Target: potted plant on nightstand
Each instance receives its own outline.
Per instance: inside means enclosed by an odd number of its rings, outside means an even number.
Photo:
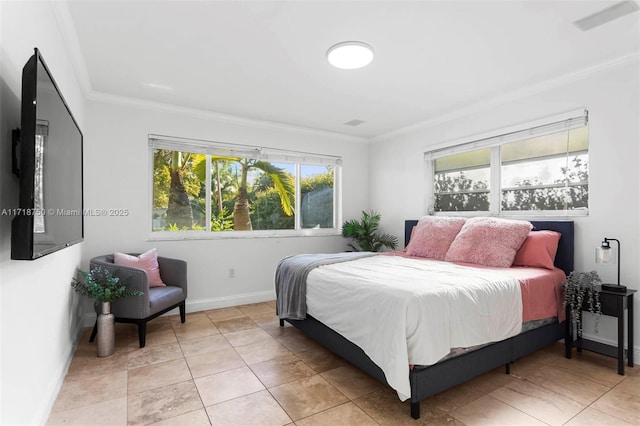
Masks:
[[[381,217],[379,213],[373,211],[369,212],[363,211],[360,221],[354,219],[344,222],[342,229],[342,233],[343,237],[353,239],[358,245],[348,244],[355,251],[367,251],[378,252],[382,247],[387,247],[393,250],[398,246],[398,239],[394,236],[387,234],[376,234]]]
[[[582,337],[582,328],[581,313],[586,302],[586,306],[591,313],[595,314],[595,320],[594,327],[597,331],[598,318],[601,313],[601,305],[597,286],[602,283],[601,279],[596,271],[586,272],[580,272],[573,271],[569,275],[563,285],[564,289],[564,305],[569,307],[570,312],[570,316],[576,323],[578,336]]]
[[[83,296],[95,299],[95,301],[101,304],[101,312],[98,316],[97,321],[97,353],[99,357],[104,357],[112,355],[115,349],[115,330],[114,323],[115,317],[110,311],[110,305],[112,301],[131,296],[135,296],[143,294],[141,291],[134,291],[127,289],[126,280],[121,280],[116,274],[112,274],[109,270],[100,267],[96,267],[89,272],[79,270],[83,279],[73,278],[71,285],[76,292]]]

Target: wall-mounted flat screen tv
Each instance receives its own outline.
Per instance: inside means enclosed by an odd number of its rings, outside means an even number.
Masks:
[[[16,151],[14,155],[14,172],[19,175],[19,206],[12,221],[11,259],[32,260],[65,248],[82,241],[84,236],[83,205],[83,135],[42,56],[38,48],[24,66],[22,76],[21,124]]]

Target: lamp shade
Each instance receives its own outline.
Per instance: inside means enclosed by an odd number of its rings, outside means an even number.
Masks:
[[[613,247],[605,247],[601,246],[596,248],[596,263],[606,264],[611,263],[615,263],[617,260],[617,250]]]
[[[605,237],[601,243],[600,247],[596,248],[596,263],[608,264],[609,263],[617,263],[617,286],[621,287],[620,286],[620,254],[621,248],[620,241],[614,238],[609,238]],[[617,242],[617,250],[610,245],[611,240]]]

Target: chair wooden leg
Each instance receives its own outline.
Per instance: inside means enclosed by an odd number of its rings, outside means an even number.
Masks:
[[[184,300],[180,305],[179,307],[181,323],[185,323],[186,317],[186,304]]]
[[[138,328],[139,346],[140,348],[144,348],[146,343],[146,321],[142,320],[138,322]]]
[[[92,332],[90,336],[89,342],[93,342],[94,341],[97,334],[97,319],[96,322],[95,321],[94,326]]]

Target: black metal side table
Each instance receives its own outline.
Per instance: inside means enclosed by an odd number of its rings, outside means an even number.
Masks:
[[[618,374],[624,375],[624,368],[625,355],[629,367],[633,367],[633,353],[634,349],[633,342],[633,296],[638,290],[627,289],[625,293],[603,290],[598,286],[602,315],[617,317],[618,332],[617,346],[608,345],[579,337],[574,341],[572,320],[571,316],[570,307],[566,308],[567,316],[567,321],[565,341],[565,357],[571,359],[572,348],[576,347],[579,353],[583,349],[614,357],[618,359]],[[624,350],[624,314],[625,308],[627,311],[627,341],[628,349]]]

